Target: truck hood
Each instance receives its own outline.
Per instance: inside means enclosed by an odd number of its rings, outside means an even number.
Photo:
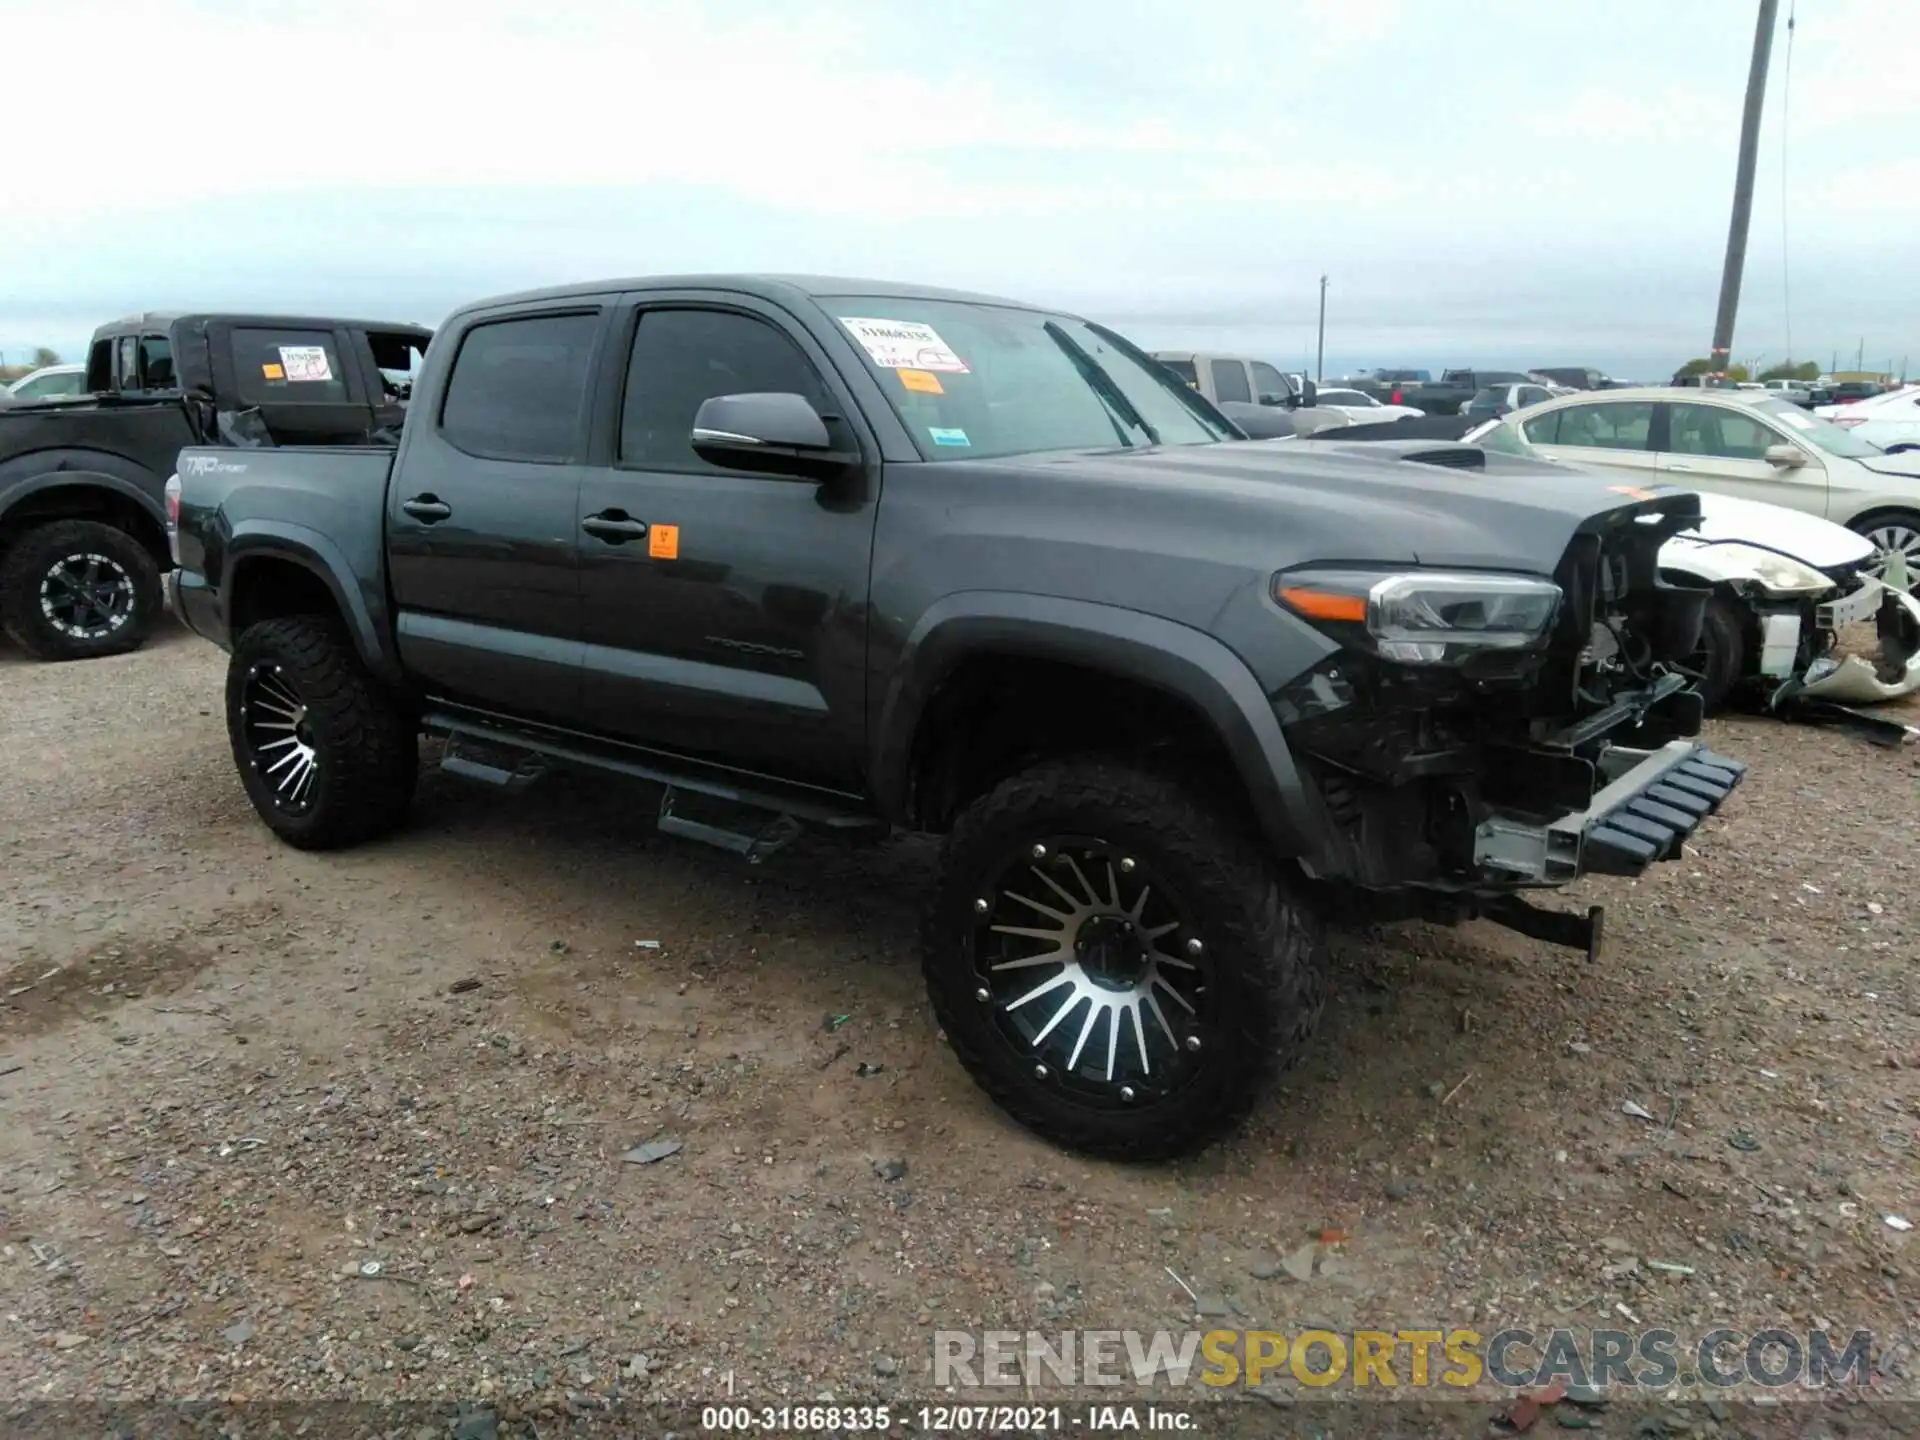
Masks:
[[[1699,499],[1692,491],[1621,484],[1618,478],[1577,474],[1547,463],[1435,441],[1245,441],[1120,451],[1060,452],[948,465],[1019,472],[1036,484],[1062,487],[1058,499],[1078,505],[1065,487],[1086,485],[1085,505],[1122,508],[1140,519],[1171,514],[1184,521],[1207,509],[1240,530],[1284,529],[1291,552],[1314,561],[1372,562],[1554,572],[1575,532],[1630,523],[1635,512],[1664,514],[1663,536],[1699,517]]]

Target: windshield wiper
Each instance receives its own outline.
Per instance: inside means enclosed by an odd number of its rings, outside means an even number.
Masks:
[[[1043,328],[1074,364],[1084,380],[1121,420],[1141,431],[1154,446],[1161,443],[1158,433],[1140,413],[1113,379],[1057,322],[1048,320]]]

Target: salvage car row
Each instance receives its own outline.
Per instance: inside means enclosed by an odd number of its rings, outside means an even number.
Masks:
[[[1193,1150],[1235,1126],[1312,1033],[1327,987],[1326,925],[1352,910],[1446,923],[1480,916],[1593,955],[1600,916],[1531,907],[1524,893],[1670,862],[1744,775],[1697,740],[1714,676],[1699,663],[1730,593],[1753,608],[1758,674],[1775,681],[1845,622],[1910,603],[1872,575],[1873,549],[1808,570],[1847,601],[1805,613],[1806,577],[1754,535],[1750,517],[1673,484],[1565,463],[1527,432],[1475,446],[1368,426],[1260,442],[1149,354],[1100,324],[1011,301],[913,286],[733,276],[605,282],[493,299],[460,309],[439,329],[253,316],[172,317],[104,338],[121,397],[9,411],[5,426],[145,419],[144,474],[168,467],[158,530],[170,606],[189,627],[230,652],[224,710],[237,775],[267,828],[302,849],[351,847],[404,824],[428,736],[443,770],[508,791],[561,767],[653,783],[662,830],[762,860],[809,826],[856,837],[903,829],[945,836],[945,862],[924,930],[924,979],[954,1054],[1003,1109],[1052,1141],[1093,1154],[1151,1159]],[[51,650],[128,647],[128,552],[68,535],[16,624]],[[26,494],[40,513],[101,475],[100,510],[39,526],[143,524],[142,474],[68,451]],[[1650,406],[1648,438],[1673,432],[1666,399],[1607,396]],[[1573,396],[1493,422],[1522,425]]]

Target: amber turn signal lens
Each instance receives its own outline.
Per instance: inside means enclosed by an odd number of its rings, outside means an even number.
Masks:
[[[1300,615],[1314,620],[1365,623],[1368,615],[1368,601],[1366,597],[1315,590],[1303,587],[1282,587],[1278,593],[1281,600]]]

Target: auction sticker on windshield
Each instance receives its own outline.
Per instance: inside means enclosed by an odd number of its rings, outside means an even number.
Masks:
[[[279,351],[288,381],[324,382],[333,379],[325,350],[322,346],[280,346]]]
[[[945,392],[938,376],[929,371],[907,368],[903,368],[896,372],[904,388],[912,392],[941,395]]]
[[[870,318],[842,317],[842,322],[868,353],[875,365],[887,369],[970,374],[969,367],[940,337],[930,324]]]
[[[970,441],[964,429],[952,428],[929,427],[929,434],[934,443],[939,446],[970,447]]]

